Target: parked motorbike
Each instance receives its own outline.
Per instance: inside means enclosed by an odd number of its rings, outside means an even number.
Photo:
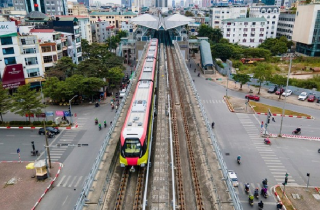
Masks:
[[[37,151],[39,150],[34,150],[32,151],[31,152],[31,156],[39,156],[41,154]]]
[[[241,163],[239,159],[237,159],[237,163],[240,164]]]
[[[318,153],[320,153],[320,149],[318,149]]]
[[[267,139],[264,139],[264,143],[268,145],[271,145],[271,142],[269,138],[265,138]]]
[[[301,133],[301,128],[298,128],[291,133],[294,135],[300,135]]]

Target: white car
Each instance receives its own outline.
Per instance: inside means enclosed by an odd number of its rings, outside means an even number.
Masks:
[[[292,90],[287,90],[281,94],[283,95],[281,96],[285,96],[286,97],[291,95],[292,94]]]
[[[126,93],[126,89],[122,89],[119,94],[119,98],[123,98],[124,97]]]
[[[303,100],[303,101],[307,99],[308,95],[308,93],[307,92],[303,92],[298,96],[298,100]]]
[[[238,187],[239,184],[237,176],[235,172],[231,170],[228,170],[228,174],[231,180],[234,187]]]

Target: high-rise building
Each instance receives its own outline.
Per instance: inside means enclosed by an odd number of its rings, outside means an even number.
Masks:
[[[288,40],[292,40],[292,36],[295,23],[296,13],[294,12],[288,11],[286,12],[281,12],[279,18],[279,20],[277,28],[277,32],[276,37],[278,37],[285,36]]]
[[[24,10],[28,13],[32,12],[33,11],[38,11],[48,15],[67,15],[68,13],[67,1],[65,0],[15,0],[13,4],[15,10]]]
[[[245,18],[247,13],[247,10],[248,8],[244,6],[232,6],[228,7],[214,7],[210,8],[210,20],[211,20],[209,25],[213,28],[221,28],[222,26],[222,20],[226,19]]]
[[[3,7],[12,7],[13,5],[13,1],[11,0],[0,0],[0,8]]]
[[[168,0],[156,0],[156,7],[168,7]]]
[[[90,4],[89,0],[77,0],[78,3],[82,3],[83,4],[87,7],[91,6],[90,5]]]

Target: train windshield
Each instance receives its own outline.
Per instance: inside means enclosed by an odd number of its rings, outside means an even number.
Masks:
[[[125,142],[124,148],[125,156],[128,157],[136,157],[140,155],[141,150],[141,146],[140,142],[138,138],[134,139],[126,139]]]

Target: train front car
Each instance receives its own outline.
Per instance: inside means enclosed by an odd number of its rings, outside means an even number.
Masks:
[[[121,167],[130,166],[139,166],[143,167],[146,166],[148,158],[149,141],[149,137],[151,133],[151,129],[150,127],[152,119],[153,108],[152,106],[153,102],[154,82],[154,78],[156,69],[156,61],[158,45],[158,39],[152,39],[149,45],[147,53],[145,58],[143,67],[129,108],[126,119],[121,132],[120,139],[121,144],[120,151],[120,163]]]

